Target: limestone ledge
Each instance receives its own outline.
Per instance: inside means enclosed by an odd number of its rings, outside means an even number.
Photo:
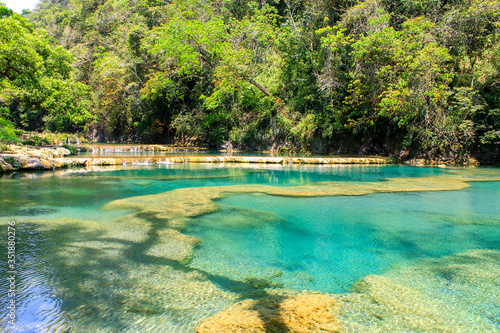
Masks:
[[[107,144],[103,145],[99,144],[87,144],[76,147],[78,149],[87,151],[98,152],[115,152],[138,151],[136,152],[144,151],[153,152],[158,151],[165,152],[188,151],[206,151],[206,148],[198,147],[170,146],[153,144],[145,145],[138,144],[124,145],[113,145]]]
[[[382,157],[371,157],[367,158],[347,157],[318,158],[318,157],[305,158],[301,157],[265,157],[243,156],[209,156],[187,155],[185,156],[157,157],[129,158],[86,158],[76,159],[87,165],[115,165],[138,164],[158,164],[181,163],[249,163],[272,164],[390,164],[389,159]]]
[[[461,163],[457,163],[453,161],[441,160],[420,159],[412,159],[404,162],[404,164],[415,166],[421,166],[442,167],[440,168],[446,167],[449,165],[451,166],[456,165],[471,166],[476,167],[480,165],[479,161],[477,159],[470,157]]]
[[[381,157],[327,157],[323,158],[313,157],[265,157],[243,156],[182,156],[160,157],[138,157],[116,158],[68,158],[51,156],[47,154],[43,155],[21,154],[0,154],[0,172],[8,172],[14,169],[23,170],[48,170],[69,167],[87,167],[109,165],[138,165],[161,164],[184,163],[205,163],[209,164],[216,163],[220,164],[229,163],[281,164],[285,165],[296,164],[360,164],[364,165],[371,164],[389,164],[390,162],[387,158]]]
[[[0,172],[7,172],[19,169],[44,169],[46,170],[69,166],[70,162],[65,162],[63,157],[70,154],[70,150],[60,147],[50,147],[38,148],[27,146],[22,147],[13,145],[10,145],[8,151],[0,154]]]

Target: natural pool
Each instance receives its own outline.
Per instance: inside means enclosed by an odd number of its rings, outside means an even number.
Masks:
[[[205,165],[173,165],[121,167],[113,171],[66,170],[53,173],[27,174],[0,177],[0,236],[7,240],[7,222],[16,221],[17,286],[16,309],[18,318],[13,328],[7,322],[5,311],[0,314],[2,328],[15,332],[191,332],[205,319],[242,300],[280,293],[293,294],[306,290],[333,294],[341,303],[340,320],[347,332],[407,332],[411,331],[488,332],[500,331],[500,169],[422,168],[402,166],[323,166]],[[4,248],[0,261],[0,305],[4,310],[8,304],[7,259]]]

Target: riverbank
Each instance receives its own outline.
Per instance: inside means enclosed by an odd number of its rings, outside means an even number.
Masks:
[[[305,164],[360,164],[364,165],[371,164],[390,164],[392,159],[385,157],[282,157],[260,156],[223,156],[201,155],[190,155],[138,157],[89,157],[81,158],[75,157],[69,158],[70,150],[59,147],[49,147],[45,148],[10,146],[8,152],[0,153],[0,172],[7,172],[19,170],[51,170],[72,167],[85,167],[115,165],[141,165],[187,163],[205,163],[220,164],[231,163],[280,164],[284,165]],[[163,149],[179,149],[174,147],[164,147],[156,145],[141,145],[139,149],[146,151],[165,151]],[[123,151],[139,148],[136,146],[116,146]],[[111,149],[111,146],[98,146],[91,149]]]

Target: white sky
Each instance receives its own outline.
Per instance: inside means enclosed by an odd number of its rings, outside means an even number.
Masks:
[[[6,6],[8,8],[18,13],[21,13],[23,9],[27,9],[32,10],[35,8],[35,4],[39,2],[39,0],[0,0],[0,2],[3,2]]]

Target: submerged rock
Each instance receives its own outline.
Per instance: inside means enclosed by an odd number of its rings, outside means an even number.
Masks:
[[[364,332],[498,332],[498,318],[500,318],[500,310],[497,305],[500,301],[500,250],[471,250],[466,252],[445,257],[423,260],[413,265],[403,266],[390,270],[382,275],[369,275],[360,280],[353,288],[353,292],[338,297],[342,305],[340,317],[347,331]]]
[[[300,186],[286,187],[263,185],[240,185],[209,187],[183,188],[157,194],[132,197],[113,201],[105,205],[105,209],[131,209],[154,215],[160,219],[172,220],[181,218],[192,217],[217,211],[219,207],[214,201],[228,194],[242,194],[257,193],[277,196],[300,197],[306,197],[356,195],[363,195],[375,193],[387,193],[459,190],[470,186],[467,182],[478,181],[500,181],[500,178],[497,173],[485,173],[484,177],[472,178],[459,174],[452,176],[425,177],[392,178],[385,181],[373,182],[318,182]]]
[[[150,256],[166,258],[167,259],[176,261],[182,264],[187,264],[192,260],[194,253],[194,248],[199,245],[201,241],[198,238],[183,234],[176,230],[168,229],[157,231],[158,238],[158,242],[147,250],[145,254]]]
[[[209,318],[196,329],[196,333],[228,333],[239,332],[243,333],[288,332],[304,333],[315,332],[342,332],[342,326],[338,318],[340,303],[334,298],[328,295],[301,295],[294,297],[269,296],[255,300],[245,300],[230,307],[225,311]]]

